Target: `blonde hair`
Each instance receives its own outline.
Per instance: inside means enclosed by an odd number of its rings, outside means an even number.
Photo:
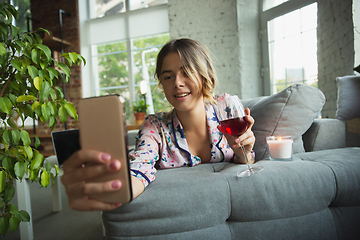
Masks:
[[[181,61],[183,65],[185,73],[196,83],[198,90],[198,95],[203,94],[204,100],[205,102],[214,103],[214,90],[216,85],[217,79],[216,72],[212,64],[209,51],[204,45],[197,41],[191,39],[183,38],[170,41],[162,47],[157,57],[156,69],[155,74],[155,78],[159,80],[159,85],[161,85],[160,77],[161,73],[161,69],[164,59],[168,54],[173,53],[178,53]]]

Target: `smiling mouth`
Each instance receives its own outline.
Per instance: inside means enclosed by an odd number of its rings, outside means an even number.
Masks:
[[[180,98],[185,97],[191,94],[189,93],[182,93],[184,94],[175,95],[176,98]]]

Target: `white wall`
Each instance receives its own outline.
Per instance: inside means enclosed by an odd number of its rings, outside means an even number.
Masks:
[[[323,91],[326,97],[326,102],[323,108],[322,115],[324,117],[334,118],[336,113],[337,103],[337,94],[336,77],[353,74],[354,62],[354,31],[352,17],[352,0],[318,0],[318,28],[317,32],[318,38],[318,73],[319,89]]]
[[[258,1],[238,0],[224,0],[220,1],[206,0],[199,0],[195,1],[191,0],[169,0],[168,5],[170,39],[186,37],[198,40],[207,46],[214,56],[213,58],[219,81],[217,92],[227,92],[233,94],[237,94],[242,98],[248,98],[261,95],[262,90],[262,86],[260,74],[260,42],[258,36],[259,23],[258,14]]]

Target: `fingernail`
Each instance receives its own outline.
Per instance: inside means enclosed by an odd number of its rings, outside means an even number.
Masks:
[[[110,169],[115,170],[117,170],[119,167],[119,162],[118,161],[114,161],[110,163]]]
[[[235,139],[235,143],[239,143],[240,140],[237,138]]]
[[[101,155],[101,159],[105,162],[110,160],[111,158],[111,156],[110,155],[106,153],[102,153]]]
[[[117,180],[115,182],[114,180],[111,184],[111,187],[114,189],[119,189],[121,185],[121,182]]]

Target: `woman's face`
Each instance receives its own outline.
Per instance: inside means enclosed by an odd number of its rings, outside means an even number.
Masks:
[[[170,104],[178,111],[190,111],[200,106],[204,106],[203,98],[202,94],[198,95],[198,89],[194,81],[188,77],[185,71],[183,64],[180,59],[179,55],[176,53],[170,53],[163,59],[163,63],[161,68],[160,81],[163,87],[165,95]]]

